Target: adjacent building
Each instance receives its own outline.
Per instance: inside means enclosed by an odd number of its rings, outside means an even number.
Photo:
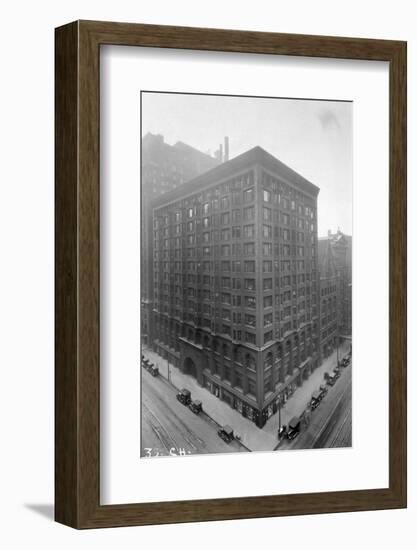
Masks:
[[[163,135],[147,133],[142,139],[141,154],[141,245],[142,252],[141,275],[141,335],[143,343],[148,344],[152,325],[152,294],[153,290],[152,279],[152,214],[151,205],[155,198],[177,188],[198,175],[209,170],[223,161],[223,152],[216,151],[216,158],[204,153],[180,141],[172,145],[166,144]],[[226,138],[224,147],[228,149],[228,142]]]
[[[255,148],[218,166],[157,198],[153,203],[152,250],[152,322],[154,326],[152,341],[154,349],[183,371],[192,374],[201,385],[261,427],[318,364],[320,351],[318,249],[317,234],[317,197],[320,189],[261,148]]]
[[[320,279],[320,352],[321,358],[325,358],[344,340],[351,340],[352,320],[352,238],[339,230],[333,234],[329,230],[327,237],[318,239],[318,250]]]

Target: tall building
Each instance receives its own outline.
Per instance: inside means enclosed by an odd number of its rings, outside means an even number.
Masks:
[[[329,231],[327,237],[320,238],[318,242],[318,247],[320,272],[320,282],[325,271],[325,265],[331,257],[332,269],[337,281],[336,301],[337,307],[336,321],[338,334],[340,338],[351,337],[352,329],[352,237],[343,233],[338,229],[336,233]]]
[[[320,358],[321,360],[327,357],[331,354],[338,344],[339,329],[338,324],[338,314],[340,307],[340,277],[337,272],[335,265],[331,240],[327,239],[319,239],[318,244],[319,272],[320,318]]]
[[[320,189],[259,147],[220,165],[171,192],[164,194],[153,203],[153,215],[154,349],[183,371],[192,374],[202,386],[261,427],[317,365],[319,342],[317,242],[317,196]]]
[[[142,214],[141,223],[141,249],[142,253],[141,272],[141,333],[142,341],[147,344],[151,331],[152,291],[153,293],[152,276],[152,230],[151,207],[152,202],[157,197],[182,185],[189,180],[219,164],[223,159],[218,156],[214,158],[182,142],[178,142],[172,146],[166,143],[163,136],[148,133],[142,138],[141,155],[141,210]]]

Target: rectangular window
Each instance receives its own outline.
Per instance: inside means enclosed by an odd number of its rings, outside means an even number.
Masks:
[[[227,197],[222,197],[221,200],[221,209],[223,210],[229,208],[229,198]]]
[[[249,273],[254,273],[255,271],[255,261],[244,261],[244,272]]]
[[[203,226],[204,228],[208,228],[210,225],[210,219],[209,217],[205,217],[204,219],[203,217]]]
[[[255,255],[255,243],[251,242],[253,243],[244,243],[244,255],[247,256],[251,256]]]
[[[224,241],[229,241],[230,239],[230,229],[226,228],[228,229],[222,229],[221,232],[221,240]]]
[[[204,234],[203,232],[203,242],[206,243],[210,242],[210,234],[209,232],[205,232]]]
[[[245,324],[252,327],[256,327],[256,316],[254,315],[249,314],[245,314]]]
[[[233,261],[232,266],[233,273],[234,272],[240,273],[241,271],[241,262],[239,261]]]
[[[230,288],[231,282],[230,277],[222,277],[221,280],[221,284],[223,288]]]
[[[247,189],[243,192],[244,202],[247,203],[252,202],[254,199],[254,188],[251,188]]]
[[[228,225],[230,222],[230,216],[229,212],[226,212],[221,214],[221,224],[224,225]]]
[[[264,344],[265,344],[273,340],[273,332],[271,331],[269,331],[264,334]]]
[[[263,243],[263,255],[266,256],[272,256],[272,243]]]
[[[272,295],[268,296],[264,296],[263,300],[263,304],[264,308],[272,307],[272,299],[273,301]]]
[[[232,238],[235,239],[240,239],[241,237],[241,227],[239,226],[236,226],[232,227]]]
[[[263,261],[263,273],[272,273],[272,261]]]
[[[205,203],[204,205],[203,203],[203,214],[206,215],[209,213],[209,207],[210,207],[209,203]]]
[[[222,293],[221,297],[222,303],[224,303],[230,305],[231,305],[231,295],[227,293]]]
[[[269,239],[272,238],[272,226],[268,225],[263,225],[263,238]]]
[[[221,255],[222,257],[226,257],[230,256],[230,245],[222,245],[221,248]]]
[[[290,222],[290,217],[289,215],[284,213],[283,215],[282,213],[282,223],[285,225],[289,226]]]
[[[263,220],[266,221],[271,221],[271,209],[266,207],[263,207]]]
[[[229,309],[223,308],[222,311],[222,319],[230,321],[231,319],[231,313]]]
[[[243,216],[245,221],[250,221],[254,219],[255,214],[255,210],[253,206],[249,207],[244,208],[243,212]]]
[[[268,326],[272,324],[273,320],[273,316],[272,313],[271,313],[264,315],[264,326]]]
[[[233,281],[233,289],[236,290],[240,290],[241,288],[241,279],[237,278],[234,278]]]
[[[194,214],[194,210],[193,208],[189,208],[187,211],[187,214],[188,218],[192,218]]]
[[[229,335],[231,334],[231,330],[229,325],[223,324],[222,327],[222,333],[225,334]],[[225,370],[228,370],[226,366]]]
[[[245,238],[253,238],[255,235],[255,226],[253,225],[247,225],[243,226],[243,234]]]
[[[264,202],[270,202],[271,200],[271,192],[268,190],[264,189],[263,192],[263,198]]]
[[[268,278],[263,280],[263,289],[266,290],[271,290],[272,288],[272,278]]]
[[[256,283],[255,279],[245,279],[245,290],[253,291],[256,290]]]
[[[210,254],[210,248],[208,245],[207,247],[203,247],[203,255],[205,256],[209,256]]]
[[[239,209],[232,211],[232,221],[235,223],[237,223],[241,221],[241,210]]]
[[[231,267],[230,261],[222,261],[221,264],[221,270],[229,272],[230,270],[230,265]]]
[[[256,344],[256,338],[255,334],[249,332],[245,332],[245,338],[246,342],[252,344]],[[248,380],[248,393],[250,393],[255,396],[255,382],[251,380]]]
[[[246,308],[255,309],[256,307],[256,299],[252,296],[246,296],[245,299],[245,306]]]

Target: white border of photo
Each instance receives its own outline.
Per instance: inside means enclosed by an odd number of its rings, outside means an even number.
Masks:
[[[101,383],[100,406],[100,440],[101,504],[113,504],[368,489],[388,487],[388,325],[389,134],[389,96],[388,63],[381,62],[338,60],[114,46],[102,46],[100,52],[101,89],[100,172],[100,371]],[[353,310],[353,448],[274,452],[217,454],[140,460],[140,368],[140,90],[340,100],[353,101]]]

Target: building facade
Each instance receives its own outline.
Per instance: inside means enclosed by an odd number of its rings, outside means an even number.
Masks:
[[[340,338],[350,337],[352,332],[352,237],[343,233],[338,229],[336,233],[329,231],[327,236],[319,239],[318,244],[320,279],[321,280],[328,266],[330,260],[332,267],[332,271],[337,279],[337,327]]]
[[[167,192],[174,190],[186,182],[218,165],[223,160],[218,153],[216,159],[182,142],[178,142],[172,146],[166,143],[163,136],[148,133],[142,138],[141,155],[141,245],[142,258],[141,267],[141,336],[143,343],[148,344],[152,330],[152,302],[153,286],[152,279],[153,275],[152,264],[152,218],[151,204],[158,197]]]
[[[320,278],[320,358],[325,358],[344,341],[351,341],[352,321],[352,238],[339,230],[333,234],[329,230],[327,237],[318,239],[318,250]]]
[[[319,341],[319,321],[317,245],[317,187],[259,147],[220,165],[156,200],[153,209],[153,297],[154,349],[183,371],[192,374],[201,385],[261,427],[277,409],[310,374],[318,363]]]
[[[319,239],[319,267],[320,321],[320,360],[324,359],[330,355],[338,345],[338,322],[340,306],[340,278],[336,270],[333,255],[331,243],[329,239],[323,240]]]

